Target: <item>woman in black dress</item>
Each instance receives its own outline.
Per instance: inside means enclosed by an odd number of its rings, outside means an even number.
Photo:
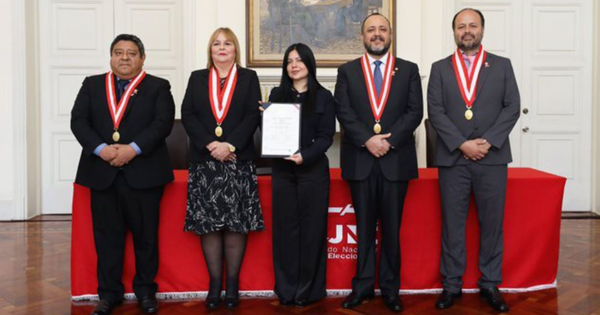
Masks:
[[[207,69],[195,71],[191,74],[181,110],[182,121],[191,142],[187,210],[184,230],[194,232],[199,235],[205,260],[210,276],[210,284],[206,302],[208,310],[219,307],[221,294],[223,255],[226,263],[226,282],[225,307],[234,309],[239,303],[238,283],[240,267],[244,257],[247,235],[251,231],[264,230],[264,225],[260,207],[255,166],[252,161],[254,154],[252,137],[260,121],[260,113],[256,106],[261,97],[258,78],[255,72],[240,67],[239,43],[234,33],[229,28],[219,28],[213,33],[209,42]]]
[[[326,270],[327,224],[329,193],[329,162],[325,153],[332,143],[335,130],[335,107],[333,95],[317,81],[315,58],[310,48],[302,43],[290,45],[285,53],[282,68],[282,76],[280,86],[273,89],[268,100],[272,102],[301,103],[301,148],[299,152],[287,158],[273,160],[273,200],[273,254],[275,273],[275,292],[278,296],[282,305],[305,306],[326,296]]]

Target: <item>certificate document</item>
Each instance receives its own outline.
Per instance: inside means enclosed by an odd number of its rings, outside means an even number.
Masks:
[[[301,104],[295,103],[263,103],[262,106],[264,109],[262,116],[262,128],[261,157],[279,158],[287,157],[298,152],[300,148],[300,134],[301,112]]]

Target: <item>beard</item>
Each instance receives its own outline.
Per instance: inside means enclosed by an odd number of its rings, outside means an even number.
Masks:
[[[367,42],[363,42],[364,47],[367,52],[372,55],[378,56],[382,56],[386,54],[389,50],[391,45],[391,41],[390,41],[386,43],[383,39],[383,38],[379,36],[375,36],[369,41],[372,42],[377,39],[378,39],[384,42],[384,46],[383,47],[378,49],[374,48],[371,47]]]
[[[479,47],[481,43],[481,38],[473,34],[465,34],[458,40],[456,42],[458,48],[463,51],[467,50],[471,50],[475,49]],[[466,43],[462,40],[468,35],[472,38],[472,41]]]

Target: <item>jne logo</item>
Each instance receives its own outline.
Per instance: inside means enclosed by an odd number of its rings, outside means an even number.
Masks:
[[[342,225],[338,224],[337,226],[336,224],[336,232],[335,237],[331,238],[328,239],[329,243],[333,244],[337,244],[341,243],[344,239],[345,236],[347,239],[346,244],[357,244],[356,239],[356,225]]]
[[[341,222],[335,225],[335,237],[329,237],[328,240],[330,244],[338,244],[342,243],[350,245],[354,245],[357,244],[356,239],[357,239],[356,234],[357,233],[355,224],[342,224],[345,222]],[[329,207],[328,212],[331,214],[335,213],[340,215],[340,217],[344,217],[347,214],[355,214],[354,209],[351,204],[348,204],[344,207]]]

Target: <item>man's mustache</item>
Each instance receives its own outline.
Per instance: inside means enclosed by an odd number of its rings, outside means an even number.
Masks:
[[[472,38],[470,39],[475,39],[475,36],[472,34],[466,33],[468,34],[464,34],[461,38],[461,40],[463,40],[467,38],[468,37]]]
[[[373,35],[375,36],[371,37],[370,41],[373,42],[377,40],[379,40],[383,42],[385,42],[385,40],[382,36],[378,35]]]

